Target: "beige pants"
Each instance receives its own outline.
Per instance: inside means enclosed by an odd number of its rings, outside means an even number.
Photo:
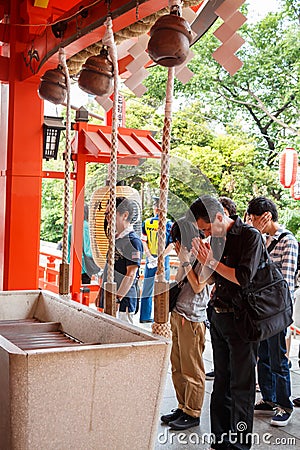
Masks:
[[[173,311],[171,314],[172,344],[171,356],[172,374],[172,378],[178,402],[178,408],[182,409],[187,414],[193,417],[200,417],[202,407],[204,398],[205,386],[205,372],[202,355],[204,350],[205,338],[205,326],[203,322],[192,322],[187,320],[182,316]]]

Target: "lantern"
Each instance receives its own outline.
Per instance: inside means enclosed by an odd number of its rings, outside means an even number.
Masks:
[[[300,200],[300,166],[298,166],[297,175],[295,183],[292,185],[291,190],[291,195],[294,200]]]
[[[59,66],[55,69],[46,70],[45,74],[41,78],[41,82],[38,89],[38,93],[41,98],[49,101],[55,104],[60,104],[65,102],[66,94],[67,93],[66,78],[61,65],[57,65]]]
[[[63,123],[63,119],[60,117],[54,117],[44,116],[43,133],[43,158],[48,161],[50,158],[57,159],[58,150],[60,138],[61,131],[67,129]]]
[[[98,96],[108,95],[112,92],[113,84],[113,64],[108,58],[108,51],[103,47],[101,50],[99,55],[89,57],[83,65],[79,76],[78,83],[79,87],[84,91],[90,94]]]
[[[298,160],[298,156],[296,150],[293,148],[287,148],[280,154],[279,161],[279,176],[280,182],[285,188],[289,188],[295,183],[297,174]]]
[[[152,60],[161,66],[172,67],[180,65],[185,61],[188,55],[190,46],[192,39],[191,29],[189,23],[183,18],[178,15],[179,11],[174,8],[168,15],[161,16],[152,27],[150,31],[150,35],[151,37],[148,44],[148,53]]]

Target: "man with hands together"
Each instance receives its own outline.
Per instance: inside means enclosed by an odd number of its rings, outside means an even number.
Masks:
[[[241,339],[235,327],[233,305],[241,300],[242,289],[248,286],[257,269],[263,253],[263,246],[260,233],[252,227],[246,224],[237,216],[227,217],[220,202],[212,196],[205,195],[198,198],[191,206],[186,217],[204,233],[205,237],[211,236],[210,243],[204,242],[198,238],[193,239],[192,252],[205,268],[207,276],[213,271],[215,286],[209,305],[208,312],[212,342],[215,374],[210,410],[211,420],[211,431],[215,438],[210,447],[217,449],[233,449],[246,450],[252,446],[251,437],[253,425],[253,414],[255,395],[255,369],[257,354],[257,344],[252,342],[246,342]]]

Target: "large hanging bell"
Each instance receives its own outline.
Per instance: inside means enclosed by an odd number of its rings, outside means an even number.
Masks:
[[[99,55],[89,57],[83,66],[79,76],[78,83],[79,87],[84,91],[90,94],[100,96],[107,95],[112,92],[113,74],[113,66],[112,62],[108,58],[108,51],[103,47],[101,50]]]
[[[168,67],[173,67],[182,64],[188,56],[189,50],[189,46],[192,40],[191,28],[188,22],[183,18],[179,16],[175,10],[169,14],[160,17],[152,27],[150,30],[150,39],[148,45],[148,51],[149,55],[154,62],[160,65]]]
[[[49,101],[55,104],[60,104],[65,102],[67,90],[66,81],[66,77],[60,64],[56,69],[51,69],[46,71],[44,75],[41,78],[41,82],[38,89],[38,93],[41,98]]]

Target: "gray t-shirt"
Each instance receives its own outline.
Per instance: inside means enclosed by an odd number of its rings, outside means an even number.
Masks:
[[[206,307],[210,297],[209,294],[209,287],[206,285],[203,290],[199,294],[195,294],[188,280],[183,286],[177,300],[173,311],[185,317],[187,320],[195,322],[202,322],[206,320]],[[197,275],[199,275],[203,266],[198,262],[194,270]]]

